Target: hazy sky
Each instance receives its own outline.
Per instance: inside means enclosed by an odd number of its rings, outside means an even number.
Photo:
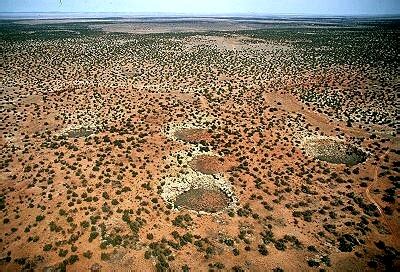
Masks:
[[[381,14],[400,14],[400,0],[0,0],[0,12],[110,12],[130,12],[147,13],[151,12],[207,14],[257,13],[260,14],[324,14],[328,15]]]

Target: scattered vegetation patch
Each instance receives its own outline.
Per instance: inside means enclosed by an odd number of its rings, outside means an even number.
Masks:
[[[82,128],[78,128],[70,130],[67,133],[67,137],[72,138],[76,138],[87,137],[91,135],[96,132],[92,129],[90,128],[80,127]]]
[[[75,126],[69,127],[63,130],[60,135],[65,137],[68,138],[85,138],[91,135],[96,133],[97,131],[96,127],[92,125],[79,125]]]

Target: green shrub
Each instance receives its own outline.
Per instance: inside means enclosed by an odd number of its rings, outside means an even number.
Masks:
[[[43,251],[50,251],[52,248],[52,244],[47,244],[43,247]]]
[[[258,250],[260,254],[265,256],[269,254],[268,250],[264,244],[260,244],[262,245],[258,245]]]
[[[89,250],[87,252],[86,250],[83,254],[84,257],[88,259],[90,259],[92,257],[93,253]]]
[[[65,257],[68,253],[68,250],[67,249],[63,250],[65,249],[59,249],[59,253],[57,254],[61,257]]]
[[[106,253],[102,252],[101,255],[101,260],[106,261],[110,260],[110,255]]]
[[[78,261],[79,259],[78,255],[71,255],[68,259],[69,264],[72,264]]]
[[[91,242],[95,239],[96,239],[99,234],[98,232],[94,231],[90,233],[89,237],[88,241],[89,239],[89,242]]]
[[[36,222],[39,222],[41,221],[46,217],[42,215],[38,215],[37,217],[36,215]]]

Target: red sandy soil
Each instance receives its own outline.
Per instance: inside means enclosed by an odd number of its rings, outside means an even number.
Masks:
[[[179,139],[188,142],[192,142],[194,143],[204,141],[210,141],[211,137],[211,135],[208,131],[207,129],[189,128],[191,129],[182,129],[175,132],[174,136]]]
[[[206,174],[215,174],[225,172],[231,170],[237,163],[229,158],[227,157],[221,157],[210,155],[198,155],[189,163],[192,169],[200,172]]]
[[[58,267],[65,261],[67,271],[141,271],[155,271],[167,262],[170,271],[181,271],[185,264],[193,271],[207,271],[218,263],[223,264],[222,270],[269,271],[278,267],[288,271],[371,271],[371,261],[377,261],[377,270],[384,270],[382,256],[400,249],[399,199],[388,197],[393,189],[394,180],[398,180],[399,138],[389,132],[393,129],[386,125],[354,123],[349,127],[343,119],[331,117],[316,105],[309,106],[302,102],[293,90],[304,88],[318,90],[330,87],[344,93],[359,89],[366,94],[375,90],[378,83],[393,91],[396,84],[380,64],[374,69],[363,66],[308,64],[307,59],[297,59],[303,51],[294,45],[295,40],[271,40],[273,51],[252,50],[252,44],[223,51],[210,41],[191,47],[192,52],[183,50],[187,38],[166,36],[107,34],[100,36],[77,36],[72,39],[0,41],[5,67],[0,73],[4,77],[1,83],[1,157],[0,188],[1,192],[0,271],[42,270]],[[160,196],[161,180],[185,170],[167,160],[172,154],[189,151],[193,143],[204,142],[212,153],[223,154],[222,159],[206,155],[195,158],[189,166],[204,173],[219,173],[231,183],[239,200],[237,209],[217,214],[198,215],[185,209],[173,210]],[[367,161],[352,167],[330,164],[313,159],[302,150],[299,143],[303,132],[311,134],[345,138],[370,152]],[[212,206],[218,209],[224,206],[226,199],[218,192],[202,192],[189,196],[194,209]],[[168,138],[163,132],[165,125],[171,123],[201,122],[202,115],[215,119],[204,129],[185,129],[174,134],[181,141]],[[89,137],[59,138],[59,133],[72,126],[87,124],[98,125],[98,131]],[[365,108],[380,106],[374,95],[349,97],[350,102]],[[357,242],[347,251],[340,251],[340,241],[349,235]],[[190,224],[173,224],[183,216],[190,216]],[[310,267],[310,260],[318,260],[318,267]],[[393,268],[399,267],[399,259],[394,258]],[[322,262],[323,256],[329,257],[330,262]],[[223,35],[215,41],[223,44]]]
[[[183,207],[192,210],[196,211],[215,212],[219,211],[223,209],[229,205],[229,198],[223,193],[219,191],[211,190],[207,189],[203,189],[191,189],[188,191],[183,193],[177,197],[175,204],[179,207]]]

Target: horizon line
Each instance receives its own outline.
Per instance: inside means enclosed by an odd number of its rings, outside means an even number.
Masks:
[[[120,14],[141,16],[150,15],[160,15],[185,16],[201,17],[202,16],[221,16],[225,17],[242,16],[257,16],[261,17],[266,16],[316,16],[327,17],[331,16],[340,17],[400,17],[400,13],[379,13],[375,14],[369,13],[342,14],[316,13],[269,13],[245,12],[237,13],[233,12],[225,13],[191,13],[185,12],[181,13],[167,12],[132,12],[114,11],[110,12],[106,11],[100,11],[96,12],[88,11],[0,11],[0,14],[65,14]]]

